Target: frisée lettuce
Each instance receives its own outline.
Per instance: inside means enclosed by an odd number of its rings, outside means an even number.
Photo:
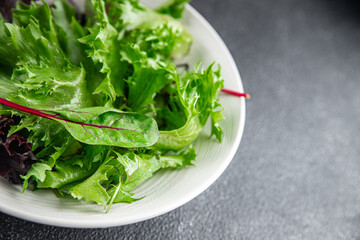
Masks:
[[[185,71],[175,65],[174,60],[185,56],[189,51],[192,41],[191,35],[182,23],[177,20],[183,12],[186,0],[171,0],[154,11],[134,0],[92,0],[83,18],[78,18],[75,9],[64,0],[56,0],[51,7],[45,2],[33,2],[29,5],[19,2],[13,10],[12,23],[0,16],[0,119],[7,119],[0,123],[0,144],[9,147],[0,149],[0,175],[8,179],[10,169],[23,179],[23,191],[30,186],[35,189],[46,188],[55,190],[59,195],[97,203],[109,209],[113,203],[124,202],[130,203],[142,198],[134,197],[133,189],[160,169],[185,167],[193,164],[197,154],[191,144],[199,136],[207,121],[211,119],[211,135],[221,142],[222,132],[219,122],[224,119],[221,105],[217,97],[223,86],[219,67],[215,70],[214,63],[203,69],[199,63],[192,71]],[[5,145],[8,141],[21,141],[25,143],[32,160],[26,166],[26,171],[12,167],[16,158],[10,155],[19,150],[15,145]]]

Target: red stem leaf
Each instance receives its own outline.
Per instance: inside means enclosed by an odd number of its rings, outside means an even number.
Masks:
[[[52,120],[58,120],[76,124],[80,124],[82,127],[87,126],[94,127],[102,129],[104,128],[116,130],[130,130],[128,129],[122,128],[118,128],[110,126],[92,124],[74,121],[65,119],[57,116],[57,114],[49,114],[42,111],[17,104],[0,97],[0,104],[2,104],[11,108],[24,112],[37,116]]]
[[[241,97],[243,97],[247,99],[250,99],[250,95],[247,93],[242,93],[228,89],[223,88],[221,91],[222,92],[227,94],[236,96]]]

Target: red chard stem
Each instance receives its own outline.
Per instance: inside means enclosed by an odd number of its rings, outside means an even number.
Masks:
[[[227,94],[236,96],[241,97],[243,97],[247,99],[250,99],[250,95],[247,93],[242,93],[228,89],[223,88],[221,91],[222,92]]]
[[[59,114],[49,114],[42,111],[17,104],[0,97],[0,104],[2,104],[11,108],[24,112],[37,116],[45,118],[52,120],[58,120],[66,122],[78,124],[84,127],[85,126],[95,127],[100,129],[104,128],[116,130],[127,130],[129,129],[113,127],[104,125],[88,124],[90,123],[77,122],[59,117],[57,115]]]

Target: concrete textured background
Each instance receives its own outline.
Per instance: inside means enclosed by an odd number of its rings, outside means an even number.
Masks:
[[[358,121],[360,117],[360,6],[356,1],[312,0],[193,0],[192,5],[213,25],[230,49],[239,68],[245,89],[253,96],[247,104],[247,119],[243,140],[235,157],[226,171],[209,189],[187,204],[169,213],[147,221],[126,226],[103,229],[70,229],[41,225],[22,220],[0,213],[0,239],[360,239],[360,125]]]

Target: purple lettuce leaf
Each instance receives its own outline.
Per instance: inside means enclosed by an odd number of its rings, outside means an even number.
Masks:
[[[31,167],[32,163],[39,162],[32,151],[32,145],[26,138],[19,135],[20,134],[15,134],[8,136],[8,132],[11,125],[15,125],[19,123],[19,118],[15,117],[4,116],[0,116],[0,176],[13,183],[18,184],[22,183],[22,179],[19,175],[24,175],[28,172]]]

